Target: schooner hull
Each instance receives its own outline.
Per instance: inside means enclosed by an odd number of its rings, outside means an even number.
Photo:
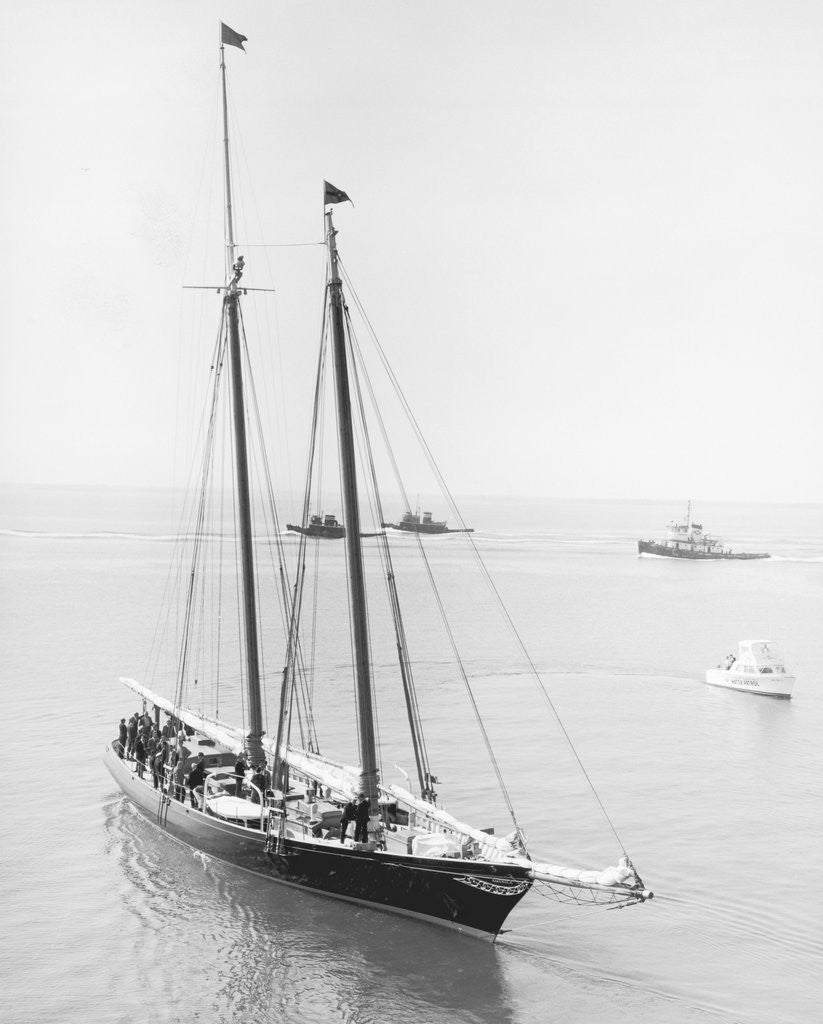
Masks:
[[[742,560],[765,559],[771,556],[767,553],[703,552],[684,548],[678,548],[661,543],[640,540],[638,544],[638,553],[655,555],[664,557],[694,560]]]
[[[533,885],[527,869],[516,865],[439,858],[422,858],[389,852],[354,849],[338,843],[287,838],[268,850],[265,832],[257,832],[205,813],[179,801],[169,799],[153,788],[149,775],[143,780],[108,746],[104,756],[106,766],[125,795],[148,820],[178,840],[217,859],[277,882],[382,910],[411,916],[491,939],[500,932],[507,917]]]

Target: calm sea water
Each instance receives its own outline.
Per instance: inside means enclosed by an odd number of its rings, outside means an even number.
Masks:
[[[738,548],[773,552],[766,563],[688,564],[636,557],[636,538],[657,535],[681,510],[662,503],[465,501],[464,510],[490,569],[623,844],[657,899],[621,911],[561,906],[531,895],[509,919],[510,930],[493,947],[439,929],[258,882],[172,841],[131,810],[101,765],[101,749],[133,702],[116,677],[143,675],[168,562],[169,501],[158,492],[4,489],[0,514],[4,787],[0,1018],[11,1022],[212,1021],[358,1022],[722,1022],[795,1024],[818,1019],[823,998],[820,879],[823,843],[823,507],[703,505],[702,521]],[[471,555],[452,537],[428,545],[454,610],[476,613],[459,641],[473,649],[469,665],[518,814],[536,854],[553,861],[600,868],[616,861],[620,848],[526,672],[513,668],[505,644],[486,627],[485,610],[459,586]],[[462,692],[424,630],[411,636],[430,750],[444,803],[461,816],[508,831],[503,805],[481,763],[475,724],[457,711]],[[706,687],[702,673],[747,636],[779,640],[798,678],[793,701],[780,701]],[[317,722],[323,744],[334,754],[345,694]],[[388,746],[395,728],[381,714],[381,738]]]

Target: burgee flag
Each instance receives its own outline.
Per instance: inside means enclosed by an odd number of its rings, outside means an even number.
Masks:
[[[235,46],[246,52],[243,46],[243,42],[247,41],[247,37],[236,32],[226,25],[221,22],[221,43]]]
[[[349,196],[343,191],[337,188],[324,180],[324,205],[334,204],[347,201],[351,202]]]

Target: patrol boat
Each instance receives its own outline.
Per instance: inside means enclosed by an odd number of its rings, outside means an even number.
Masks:
[[[777,644],[772,641],[739,641],[737,655],[729,654],[721,665],[706,671],[706,684],[728,688],[759,695],[791,699],[796,676],[787,673],[783,656]]]

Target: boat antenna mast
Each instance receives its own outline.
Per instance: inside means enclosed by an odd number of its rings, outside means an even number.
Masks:
[[[365,583],[362,549],[355,452],[346,338],[344,305],[332,211],[326,210],[326,240],[329,258],[329,298],[343,497],[346,547],[352,620],[361,773],[359,787],[369,800],[372,822],[378,812],[378,772],[376,751]],[[330,192],[327,185],[326,200],[328,204]]]
[[[236,254],[233,217],[228,123],[225,43],[241,48],[245,38],[221,23],[220,65],[222,89],[225,209],[226,284],[224,292],[224,302],[228,332],[235,456],[235,478],[241,553],[242,616],[246,667],[245,677],[248,714],[248,729],[244,750],[253,763],[265,762],[265,756],[262,745],[263,725],[260,677],[254,558],[244,391],[240,337],[240,293],[239,282],[244,270],[245,258]]]

